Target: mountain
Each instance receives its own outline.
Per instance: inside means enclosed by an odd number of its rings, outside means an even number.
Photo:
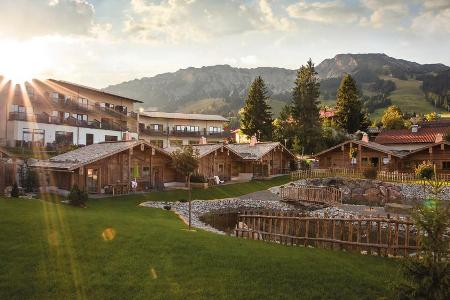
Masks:
[[[346,73],[354,75],[360,73],[370,73],[377,76],[390,76],[402,79],[407,77],[430,73],[435,73],[443,71],[450,68],[442,64],[420,64],[400,59],[393,58],[381,53],[376,53],[372,54],[339,54],[330,59],[326,59],[319,64],[316,69],[320,78],[333,78],[340,77]]]
[[[198,68],[181,69],[175,72],[137,79],[106,87],[106,91],[117,93],[144,101],[146,107],[156,107],[160,110],[205,113],[217,113],[229,116],[235,115],[243,104],[249,85],[256,76],[262,76],[266,83],[273,103],[278,109],[290,100],[293,85],[297,71],[281,68],[269,67],[247,68],[235,68],[228,65],[218,65]],[[376,54],[338,54],[334,58],[326,59],[315,67],[322,81],[322,87],[321,91],[323,100],[333,99],[338,85],[343,74],[348,73],[354,76],[363,91],[364,85],[376,82],[382,77],[388,79],[393,77],[403,80],[436,74],[449,68],[442,64],[420,64],[375,53]]]

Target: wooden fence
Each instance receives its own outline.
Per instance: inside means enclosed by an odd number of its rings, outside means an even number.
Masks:
[[[294,245],[311,246],[324,248],[352,250],[360,252],[364,251],[368,254],[374,254],[386,256],[406,256],[417,251],[419,247],[420,237],[413,223],[408,219],[402,220],[398,218],[382,217],[335,218],[314,216],[305,216],[292,213],[275,213],[245,212],[238,217],[238,224],[235,230],[235,236],[244,238],[274,242],[287,245]]]
[[[297,201],[314,203],[321,204],[335,204],[342,203],[342,193],[339,189],[331,187],[300,186],[295,187],[284,187],[280,188],[280,194],[283,201],[290,201],[297,202]]]
[[[291,172],[291,179],[296,180],[312,178],[341,177],[350,178],[357,178],[364,179],[363,173],[361,171],[354,169],[343,169],[322,169],[300,170]],[[423,183],[423,180],[419,178],[413,173],[390,172],[384,171],[378,171],[377,174],[377,179],[381,181],[391,182],[406,183]],[[450,183],[450,174],[443,174],[437,174],[437,180],[445,182]]]

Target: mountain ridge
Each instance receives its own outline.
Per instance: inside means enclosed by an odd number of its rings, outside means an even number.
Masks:
[[[265,81],[272,99],[288,102],[292,90],[297,70],[275,67],[237,68],[226,64],[221,65],[205,66],[199,68],[191,67],[180,69],[175,72],[168,72],[149,77],[135,79],[106,87],[104,90],[143,100],[146,107],[157,107],[161,110],[176,111],[182,111],[187,107],[199,107],[194,103],[208,99],[217,99],[211,100],[209,112],[225,114],[229,112],[234,115],[242,105],[249,86],[256,76],[262,76]],[[450,68],[442,64],[421,64],[391,57],[383,53],[370,53],[368,54],[338,54],[332,58],[325,59],[315,67],[319,77],[323,81],[330,80],[335,82],[346,73],[354,75],[359,83],[373,82],[381,76],[388,76],[399,78],[419,77],[440,72]],[[214,103],[220,104],[215,112]],[[219,103],[214,101],[223,99]]]

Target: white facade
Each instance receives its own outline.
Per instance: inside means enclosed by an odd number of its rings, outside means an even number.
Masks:
[[[11,146],[15,146],[15,141],[22,141],[29,142],[33,141],[32,134],[28,134],[28,132],[35,132],[35,138],[41,139],[43,134],[43,145],[55,142],[56,138],[56,132],[61,132],[72,133],[73,141],[71,142],[75,145],[86,145],[87,143],[86,138],[88,133],[93,135],[93,143],[104,142],[107,136],[112,137],[117,137],[117,140],[122,140],[125,132],[119,131],[99,129],[83,127],[51,124],[22,121],[7,121],[8,142]],[[139,135],[136,133],[129,133],[130,138],[137,139]]]

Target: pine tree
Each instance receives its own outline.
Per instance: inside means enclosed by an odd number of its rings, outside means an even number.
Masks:
[[[321,126],[319,118],[319,106],[320,84],[312,60],[310,59],[305,67],[304,65],[298,70],[293,91],[292,108],[292,117],[297,126],[296,135],[300,141],[305,153],[312,153],[320,149],[321,139]]]
[[[349,133],[353,133],[359,130],[366,130],[369,125],[370,125],[367,114],[362,111],[362,103],[359,97],[359,92],[355,80],[348,74],[343,77],[340,86],[337,92],[336,114],[335,117],[337,125]]]
[[[267,103],[268,98],[269,100],[267,89],[264,81],[259,75],[252,83],[247,96],[244,106],[241,111],[241,131],[248,136],[256,135],[261,141],[268,141],[272,139],[272,119],[271,108]]]

